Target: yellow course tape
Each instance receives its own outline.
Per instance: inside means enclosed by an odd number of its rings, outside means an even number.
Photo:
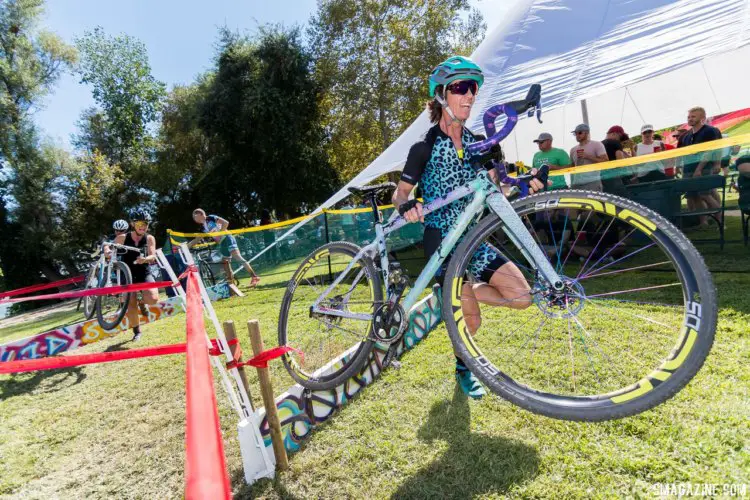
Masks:
[[[170,236],[174,236],[186,238],[211,237],[240,234],[250,232],[254,232],[284,227],[297,223],[304,220],[314,218],[324,213],[333,214],[352,214],[368,212],[372,210],[371,208],[356,208],[358,209],[334,210],[326,210],[309,215],[302,216],[289,220],[261,226],[257,226],[232,230],[207,233],[187,233],[179,232],[168,229],[167,232]],[[392,204],[377,207],[380,210],[384,210],[394,208]],[[179,244],[180,243],[172,239],[173,243]]]
[[[730,146],[750,143],[750,134],[743,134],[737,136],[665,151],[644,156],[633,157],[590,165],[580,166],[551,171],[549,176],[559,176],[572,173],[584,173],[619,168],[670,159],[708,151],[718,150]]]
[[[608,170],[676,158],[708,151],[713,151],[735,145],[750,143],[750,133],[708,142],[646,155],[582,166],[573,167],[551,171],[549,175],[551,177]],[[335,214],[351,214],[362,213],[372,210],[368,208],[356,208],[358,209],[334,210],[325,210],[309,215],[302,216],[289,220],[266,225],[209,233],[187,233],[179,232],[168,229],[167,233],[171,236],[188,238],[207,237],[213,237],[240,234],[284,227],[294,224],[304,220],[316,217],[324,213]],[[381,210],[393,208],[393,204],[377,207]]]

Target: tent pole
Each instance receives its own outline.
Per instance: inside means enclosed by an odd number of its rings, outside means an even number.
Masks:
[[[583,121],[584,124],[589,125],[589,121],[587,105],[586,99],[582,99],[581,102],[581,109],[582,113]]]

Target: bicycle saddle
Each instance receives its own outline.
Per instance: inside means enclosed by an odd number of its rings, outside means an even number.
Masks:
[[[352,186],[348,187],[348,191],[354,194],[360,194],[365,195],[373,193],[378,193],[382,191],[391,190],[396,188],[396,184],[392,182],[383,183],[374,185],[357,187],[358,186]]]

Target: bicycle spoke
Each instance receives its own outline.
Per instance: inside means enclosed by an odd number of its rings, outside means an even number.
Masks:
[[[588,274],[578,279],[582,281],[586,279],[603,276],[615,274],[642,269],[650,268],[660,266],[666,264],[671,264],[670,260],[661,262],[624,269],[618,269],[602,273],[592,274]]]
[[[652,243],[639,249],[634,251],[629,254],[599,268],[600,271],[616,263],[624,260],[643,251],[657,244],[652,242]],[[591,269],[585,276],[595,271],[595,269]]]
[[[568,338],[569,350],[571,365],[571,372],[573,387],[574,394],[577,390],[576,385],[575,368],[573,352],[572,337],[571,330],[570,325],[571,327],[571,321],[568,317]]]
[[[622,313],[626,313],[631,316],[668,329],[673,330],[675,326],[670,326],[650,318],[645,317],[624,309],[611,305],[605,306],[597,304],[595,300],[589,300],[588,303],[596,307],[607,310],[613,312]]]
[[[565,264],[566,264],[578,241],[577,235],[573,242],[563,262],[562,267],[564,268]],[[593,212],[589,212],[582,226],[578,230],[578,234],[582,234]]]
[[[600,237],[597,243],[593,249],[592,249],[577,276],[576,277],[580,277],[583,273],[587,265],[591,258],[595,253],[602,241],[604,237],[614,222],[614,219],[611,219],[607,227]]]
[[[632,289],[609,292],[599,294],[589,295],[586,297],[581,298],[593,298],[607,296],[629,293],[648,290],[658,289],[676,286],[682,286],[681,282],[674,283],[637,288]]]
[[[632,235],[636,228],[633,228],[625,237],[621,239],[615,244],[611,246],[607,252],[602,255],[591,267],[590,271],[583,276],[591,274],[596,267],[600,262],[608,257],[612,251],[621,246],[625,247],[624,241]]]

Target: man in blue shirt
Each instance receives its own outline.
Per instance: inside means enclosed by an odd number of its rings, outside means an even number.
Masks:
[[[234,282],[234,275],[231,265],[232,260],[240,262],[252,278],[250,284],[253,288],[259,283],[260,279],[248,262],[244,259],[240,253],[236,239],[231,235],[216,236],[212,238],[219,244],[219,251],[222,256],[222,260],[229,284]],[[216,215],[207,215],[203,209],[198,208],[193,211],[193,218],[195,222],[201,225],[203,233],[211,233],[225,231],[228,229],[229,223],[226,219]],[[197,240],[192,240],[188,246],[192,246]]]

